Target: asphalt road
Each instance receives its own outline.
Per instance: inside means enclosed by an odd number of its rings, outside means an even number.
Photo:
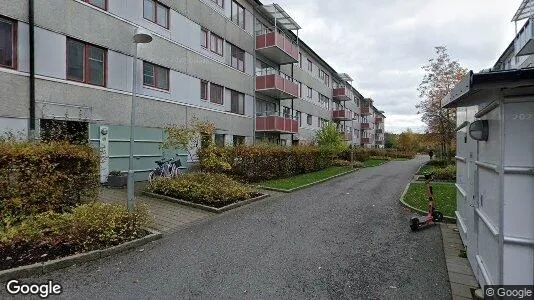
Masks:
[[[409,219],[412,214],[398,204],[399,197],[424,158],[409,161],[394,161],[378,167],[370,168],[288,195],[269,199],[240,208],[201,222],[186,229],[168,234],[161,240],[134,251],[48,274],[42,277],[26,279],[22,282],[45,282],[50,279],[64,287],[62,297],[81,299],[308,299],[451,299],[439,227],[435,227],[415,233],[409,230]]]

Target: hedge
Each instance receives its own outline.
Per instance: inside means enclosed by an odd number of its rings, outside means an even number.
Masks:
[[[147,235],[145,228],[151,223],[147,208],[139,205],[134,212],[129,212],[127,208],[123,205],[94,202],[78,206],[68,213],[59,213],[50,211],[38,214],[27,218],[18,224],[4,231],[0,230],[0,269],[4,269],[65,256],[76,253],[101,249],[120,244]]]
[[[252,190],[246,185],[230,178],[223,174],[196,172],[191,172],[181,176],[165,178],[167,177],[158,178],[151,182],[147,188],[148,191],[153,193],[167,196],[191,202],[219,208],[240,201],[252,198],[253,194]]]
[[[412,159],[415,157],[415,153],[408,151],[403,151],[392,149],[375,149],[357,148],[352,149],[353,153],[353,157],[355,161],[363,162],[373,157],[377,157],[385,159],[397,158]],[[340,154],[339,158],[346,160],[351,160],[351,150],[349,149]]]
[[[48,211],[61,212],[67,211],[87,199],[93,198],[98,195],[99,179],[99,160],[98,153],[88,146],[78,145],[72,145],[64,143],[6,142],[0,142],[0,214],[2,218],[0,225],[8,226],[15,223],[28,216]]]

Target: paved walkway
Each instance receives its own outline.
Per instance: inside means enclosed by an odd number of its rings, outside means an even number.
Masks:
[[[152,227],[163,232],[171,232],[185,227],[215,214],[206,211],[158,199],[147,197],[142,195],[142,191],[146,185],[146,183],[136,183],[136,201],[147,205],[150,213],[154,219],[154,223]],[[127,189],[115,189],[103,187],[100,192],[100,200],[104,202],[117,203],[126,203],[127,195]]]
[[[440,227],[436,226],[414,233],[409,229],[409,219],[412,214],[400,206],[398,199],[423,159],[410,161],[394,161],[378,167],[370,168],[303,190],[281,197],[274,197],[205,219],[185,229],[164,235],[163,239],[144,247],[144,251],[133,251],[86,264],[65,269],[36,278],[28,278],[26,282],[45,282],[49,280],[62,284],[65,298],[84,299],[311,299],[451,299]]]
[[[478,284],[468,261],[467,258],[463,258],[459,256],[461,250],[465,249],[463,245],[455,224],[442,224],[441,228],[444,246],[444,250],[453,299],[462,300],[472,299],[472,295],[471,291],[479,288]]]

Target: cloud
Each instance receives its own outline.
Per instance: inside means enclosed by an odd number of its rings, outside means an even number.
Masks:
[[[419,101],[417,88],[424,74],[421,69],[434,54],[434,46],[446,45],[452,58],[458,61],[466,68],[476,71],[492,66],[514,37],[514,25],[510,21],[522,0],[406,0],[402,1],[390,0],[328,0],[276,0],[303,28],[298,35],[337,71],[350,74],[355,80],[354,85],[364,96],[374,98],[376,106],[387,113],[386,126],[388,130],[403,130],[409,127],[415,130],[425,127],[416,113],[415,105]]]

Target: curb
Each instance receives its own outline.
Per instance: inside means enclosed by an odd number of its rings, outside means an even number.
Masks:
[[[138,247],[161,238],[163,233],[150,229],[146,229],[150,233],[146,236],[108,248],[104,249],[81,253],[57,259],[14,268],[0,271],[0,282],[4,282],[13,279],[18,279],[43,274],[78,264],[87,262],[110,256],[114,254],[120,253],[130,249]]]
[[[405,207],[409,209],[413,212],[415,212],[423,214],[427,214],[428,212],[415,207],[408,204],[404,201],[404,197],[406,194],[409,188],[409,186],[414,182],[409,182],[405,188],[400,198],[399,202]],[[445,223],[456,223],[456,218],[448,216],[444,216],[443,219]]]
[[[266,194],[262,194],[259,196],[246,200],[235,203],[219,208],[212,207],[205,205],[195,203],[179,199],[168,196],[156,194],[148,192],[143,192],[143,194],[150,197],[172,202],[191,207],[211,212],[216,213],[220,213],[242,206],[264,199],[271,195]]]
[[[257,187],[262,189],[280,192],[286,193],[290,193],[316,185],[332,179],[346,175],[357,171],[361,169],[358,169],[360,168],[356,169],[345,172],[319,180],[293,189],[281,189],[269,187],[258,185]]]

